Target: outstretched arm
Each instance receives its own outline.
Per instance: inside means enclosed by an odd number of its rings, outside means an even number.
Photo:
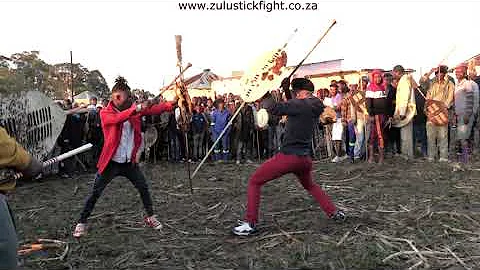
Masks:
[[[141,112],[142,115],[158,115],[163,113],[164,112],[168,111],[172,111],[173,107],[171,103],[167,102],[162,102],[162,103],[154,105],[143,110]]]
[[[137,105],[133,104],[130,108],[120,112],[114,112],[105,110],[101,110],[100,113],[101,121],[103,125],[112,125],[120,123],[127,121],[129,117],[133,115],[142,108]]]

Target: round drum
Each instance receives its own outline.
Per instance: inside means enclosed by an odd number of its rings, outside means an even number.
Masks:
[[[425,113],[428,120],[429,121],[433,124],[437,126],[443,126],[448,125],[448,110],[444,102],[430,99],[431,100],[426,100],[424,108]]]
[[[328,107],[325,107],[323,112],[320,116],[320,122],[323,124],[331,124],[336,122],[336,113],[334,109],[330,107],[326,106]]]
[[[257,123],[258,127],[263,129],[264,128],[268,125],[269,115],[268,117],[268,113],[265,108],[264,110],[262,107],[257,113]]]

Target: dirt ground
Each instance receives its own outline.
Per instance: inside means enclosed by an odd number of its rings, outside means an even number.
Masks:
[[[193,181],[194,193],[191,197],[184,164],[160,163],[143,167],[151,183],[155,209],[165,227],[159,232],[142,226],[143,209],[139,196],[129,181],[123,178],[115,179],[107,188],[92,214],[89,234],[77,242],[71,233],[93,180],[94,174],[81,175],[73,179],[51,178],[21,185],[9,199],[16,216],[19,237],[20,241],[31,242],[38,238],[56,239],[68,242],[69,250],[63,261],[45,261],[46,256],[55,257],[54,251],[25,258],[25,269],[409,269],[480,269],[480,168],[480,160],[466,168],[443,164],[433,164],[420,160],[409,163],[395,157],[382,166],[363,163],[352,164],[344,163],[338,165],[317,161],[314,165],[315,180],[326,189],[338,206],[348,214],[348,220],[340,225],[328,220],[313,199],[295,180],[292,174],[267,184],[262,191],[260,234],[250,238],[236,237],[231,234],[231,228],[244,213],[248,177],[258,165],[206,164]]]

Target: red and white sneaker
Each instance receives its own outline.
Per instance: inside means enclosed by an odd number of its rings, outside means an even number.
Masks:
[[[83,223],[78,223],[75,228],[73,235],[75,238],[79,238],[87,234],[87,224]]]
[[[153,216],[148,216],[144,218],[144,221],[147,226],[156,230],[158,230],[162,229],[163,225],[158,220],[156,217],[156,215],[151,215]]]

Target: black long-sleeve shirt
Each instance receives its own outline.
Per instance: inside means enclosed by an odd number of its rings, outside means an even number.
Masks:
[[[393,85],[389,84],[388,83],[386,88],[387,90],[387,96],[388,116],[393,117],[395,110],[395,106],[396,106],[395,102],[396,96],[396,89]]]
[[[276,103],[272,100],[274,99],[270,97],[265,100],[264,101],[263,105],[271,114],[279,116],[288,115],[288,120],[286,126],[286,130],[284,140],[281,147],[280,152],[290,155],[306,156],[312,154],[311,143],[314,124],[318,122],[318,118],[324,109],[324,105],[319,99],[314,97],[303,99],[291,99],[286,102]]]
[[[367,110],[370,116],[379,115],[388,115],[390,110],[388,98],[386,91],[369,91],[367,88],[366,97],[366,102]]]

